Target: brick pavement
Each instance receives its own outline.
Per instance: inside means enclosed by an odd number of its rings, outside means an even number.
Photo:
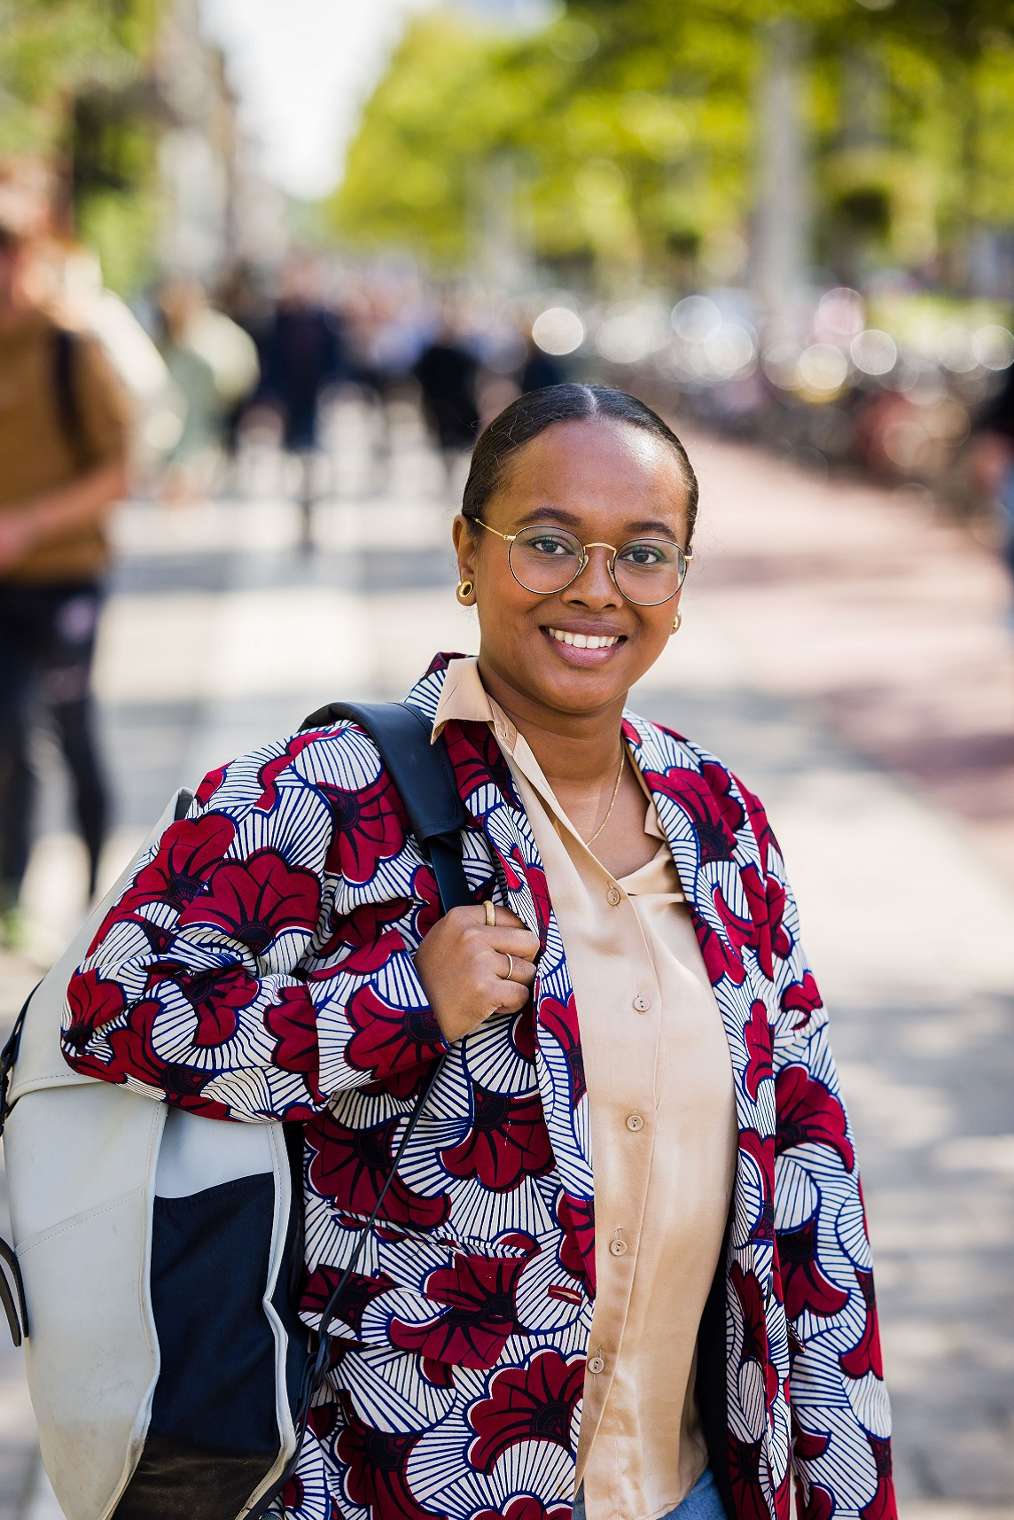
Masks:
[[[1014,1349],[1009,1268],[1014,1152],[1009,1099],[1014,885],[1005,846],[1013,831],[1010,645],[1000,623],[1006,587],[986,554],[915,501],[851,484],[817,482],[763,456],[702,438],[691,441],[704,486],[698,562],[684,603],[685,625],[640,693],[639,704],[723,754],[766,799],[794,870],[811,956],[835,1022],[835,1042],[864,1160],[896,1417],[899,1486],[906,1520],[1010,1520],[1014,1515],[1011,1421]],[[120,525],[126,559],[105,632],[99,672],[109,744],[120,755],[121,827],[109,855],[123,854],[175,783],[292,724],[331,695],[399,695],[431,647],[473,648],[472,620],[453,603],[445,514],[426,490],[428,462],[412,432],[403,432],[397,480],[384,498],[346,496],[321,510],[321,554],[307,564],[294,552],[294,517],[269,501],[165,515],[133,508]],[[36,946],[41,961],[75,915],[75,859],[57,806],[49,805],[29,893],[53,921]],[[14,1357],[0,1352],[0,1520],[22,1513],[31,1424]],[[2,997],[9,1011],[32,967],[7,964]],[[41,1488],[30,1520],[56,1513]]]

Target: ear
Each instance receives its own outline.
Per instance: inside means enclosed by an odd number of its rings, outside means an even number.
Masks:
[[[478,555],[478,535],[463,515],[459,514],[455,517],[452,529],[452,537],[458,565],[459,578],[475,581]]]

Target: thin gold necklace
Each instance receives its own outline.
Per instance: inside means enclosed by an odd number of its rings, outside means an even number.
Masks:
[[[604,818],[594,832],[585,842],[588,847],[602,833],[611,816],[617,799],[623,772],[625,755],[621,741],[620,762],[610,802]]]

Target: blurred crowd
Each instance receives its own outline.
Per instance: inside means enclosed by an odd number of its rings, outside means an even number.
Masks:
[[[794,454],[811,468],[862,468],[889,481],[914,481],[989,525],[1014,578],[1014,338],[1001,322],[973,313],[965,325],[913,324],[896,335],[877,322],[876,300],[844,287],[818,292],[802,307],[795,339],[769,336],[741,293],[724,290],[605,304],[564,292],[527,301],[496,300],[475,288],[435,288],[408,270],[340,271],[322,256],[300,255],[272,270],[237,265],[210,289],[193,277],[166,277],[131,306],[104,288],[97,262],[83,248],[55,243],[7,211],[0,200],[0,771],[0,937],[17,942],[19,893],[29,856],[33,792],[30,735],[36,713],[45,711],[65,756],[93,888],[108,820],[107,787],[94,736],[90,674],[109,565],[109,518],[126,494],[155,496],[169,506],[218,495],[242,498],[257,488],[251,461],[275,460],[275,490],[298,506],[303,549],[314,548],[314,501],[335,486],[342,462],[330,446],[329,418],[350,397],[366,412],[376,493],[386,489],[394,444],[393,409],[414,404],[442,466],[447,500],[453,502],[476,431],[516,394],[571,378],[608,380],[640,393],[664,410]]]

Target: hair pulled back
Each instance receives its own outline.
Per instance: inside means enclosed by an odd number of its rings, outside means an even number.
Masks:
[[[616,388],[575,383],[563,383],[537,389],[516,398],[487,425],[474,446],[469,473],[463,492],[462,515],[473,522],[504,483],[509,461],[522,447],[554,424],[599,417],[628,424],[665,442],[678,456],[687,486],[688,531],[686,549],[691,545],[698,509],[699,485],[686,450],[680,439],[650,407],[634,396]]]

